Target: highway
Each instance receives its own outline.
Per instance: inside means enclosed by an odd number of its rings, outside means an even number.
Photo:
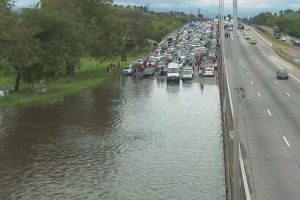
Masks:
[[[238,40],[238,61],[240,85],[245,88],[245,98],[239,104],[239,131],[241,147],[246,171],[252,199],[263,200],[298,200],[300,196],[300,113],[300,70],[295,68],[285,61],[278,57],[274,51],[259,37],[252,31],[248,31],[251,37],[258,41],[257,45],[251,45],[248,41],[244,39],[244,31],[240,31],[240,37],[233,36],[231,31],[231,37],[225,40],[225,52],[230,84],[232,87],[233,59],[232,51],[233,47],[233,37]],[[289,80],[276,80],[276,70],[283,67],[290,71],[290,76]]]

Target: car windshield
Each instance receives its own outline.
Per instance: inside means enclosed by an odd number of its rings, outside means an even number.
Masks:
[[[178,73],[179,71],[179,69],[177,68],[168,68],[168,73]]]
[[[192,71],[190,70],[185,70],[187,71],[183,71],[183,74],[187,75],[192,74]]]
[[[278,70],[277,74],[278,73],[279,74],[283,74],[281,75],[287,74],[287,70]]]

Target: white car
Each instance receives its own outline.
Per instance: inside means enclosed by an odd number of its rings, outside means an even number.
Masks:
[[[130,65],[126,67],[125,68],[123,71],[123,75],[132,75],[133,71],[133,67]]]
[[[182,60],[178,61],[180,60],[176,60],[172,62],[178,64],[179,69],[181,69],[183,66],[183,61]]]
[[[192,80],[193,78],[193,71],[191,70],[184,70],[182,73],[182,80]]]
[[[245,34],[245,39],[250,40],[251,38],[249,34]]]
[[[215,75],[214,68],[210,67],[208,67],[204,69],[204,73],[203,76],[214,76]]]
[[[287,38],[283,37],[279,40],[284,41],[286,41],[286,39]]]

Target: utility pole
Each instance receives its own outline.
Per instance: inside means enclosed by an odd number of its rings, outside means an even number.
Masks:
[[[234,200],[239,200],[240,198],[240,189],[239,185],[240,181],[239,166],[240,168],[239,161],[239,115],[239,98],[241,90],[240,89],[239,73],[238,60],[238,52],[237,47],[238,49],[237,38],[237,28],[238,24],[237,17],[237,0],[233,0],[233,67],[233,78],[232,80],[233,90],[232,90],[234,95],[233,98],[233,132],[234,130],[233,142],[234,166],[233,170],[234,172],[233,177],[234,175],[233,185],[234,183]]]

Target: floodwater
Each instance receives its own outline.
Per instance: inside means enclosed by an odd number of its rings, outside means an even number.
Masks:
[[[78,95],[68,97],[48,103],[16,109],[7,109],[0,112],[0,199],[76,199],[139,200],[148,199],[158,200],[171,199],[186,200],[226,199],[224,167],[222,130],[218,86],[216,87],[214,78],[205,78],[205,80],[177,84],[167,84],[165,78],[151,78],[143,79],[128,77],[117,77],[108,81],[102,86]]]

